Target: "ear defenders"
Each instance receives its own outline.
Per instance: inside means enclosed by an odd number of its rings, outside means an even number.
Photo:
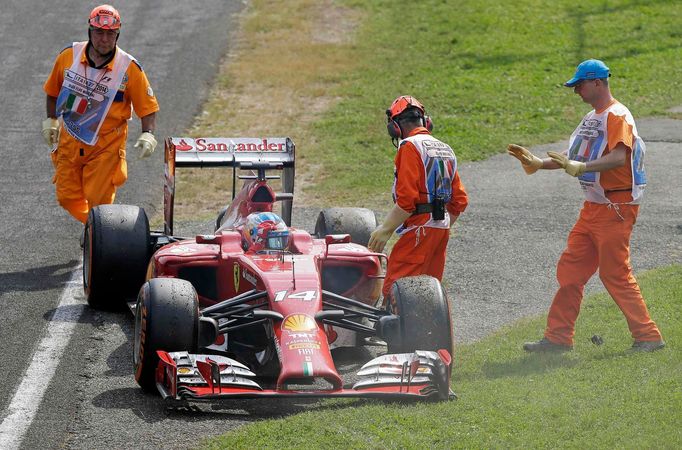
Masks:
[[[389,135],[392,139],[400,139],[402,135],[402,130],[398,122],[392,119],[390,110],[386,110],[387,120],[387,131]]]
[[[402,129],[399,124],[396,120],[391,118],[391,114],[390,110],[386,110],[387,118],[387,131],[389,135],[393,139],[402,139]],[[433,129],[433,123],[431,119],[428,115],[419,114],[422,124],[430,133]]]

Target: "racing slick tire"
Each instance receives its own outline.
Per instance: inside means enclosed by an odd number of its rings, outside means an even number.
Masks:
[[[113,310],[125,307],[127,299],[135,299],[140,287],[144,282],[149,258],[149,246],[150,238],[149,223],[145,211],[138,206],[111,204],[94,207],[89,213],[83,236],[83,282],[85,294],[88,303],[92,308]]]
[[[325,209],[320,212],[317,219],[314,233],[318,238],[322,238],[326,235],[335,234],[350,234],[352,242],[366,247],[369,241],[370,235],[377,227],[378,223],[375,212],[369,209],[363,208],[338,207]]]
[[[154,278],[145,283],[140,290],[137,301],[135,320],[133,359],[135,379],[142,389],[147,392],[156,392],[156,379],[155,374],[159,361],[157,350],[172,351],[185,351],[196,354],[198,349],[199,329],[199,305],[197,293],[191,283],[183,279],[169,278]]]
[[[410,353],[417,350],[434,351],[445,349],[453,355],[453,336],[449,302],[441,283],[436,278],[426,275],[399,278],[393,285],[389,305],[389,311],[399,316],[400,330],[400,337],[391,342],[387,342],[389,353]]]

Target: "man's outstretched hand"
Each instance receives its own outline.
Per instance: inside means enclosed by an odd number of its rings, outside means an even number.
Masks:
[[[577,177],[583,174],[586,170],[586,163],[570,160],[564,153],[552,152],[551,151],[546,153],[555,163],[565,170],[565,172],[572,176]]]
[[[533,174],[543,166],[543,161],[539,158],[531,153],[530,151],[523,147],[515,144],[509,144],[507,148],[508,154],[514,157],[520,161],[525,172],[529,175]]]

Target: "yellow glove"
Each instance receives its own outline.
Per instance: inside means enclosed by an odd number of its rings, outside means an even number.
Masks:
[[[527,175],[530,175],[534,173],[543,166],[543,161],[525,148],[521,146],[513,144],[509,144],[507,150],[508,154],[515,157],[517,159],[522,163],[522,166]]]
[[[369,241],[367,247],[370,251],[375,252],[382,252],[386,244],[393,234],[394,230],[383,226],[379,226],[371,233]]]
[[[48,146],[52,147],[58,143],[60,130],[59,123],[57,119],[48,117],[42,123],[42,134]]]
[[[157,145],[157,142],[153,134],[149,132],[143,132],[138,139],[134,147],[141,149],[140,159],[145,158],[151,155],[154,151]]]
[[[572,176],[577,177],[583,174],[586,170],[586,163],[577,161],[569,160],[567,156],[561,153],[553,152],[547,152],[547,155],[557,164],[565,170],[565,172]]]

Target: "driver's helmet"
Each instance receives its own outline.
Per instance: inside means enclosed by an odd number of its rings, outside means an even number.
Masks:
[[[247,218],[242,230],[242,235],[249,251],[272,250],[283,250],[287,248],[289,241],[289,231],[283,219],[271,212],[251,213]]]

